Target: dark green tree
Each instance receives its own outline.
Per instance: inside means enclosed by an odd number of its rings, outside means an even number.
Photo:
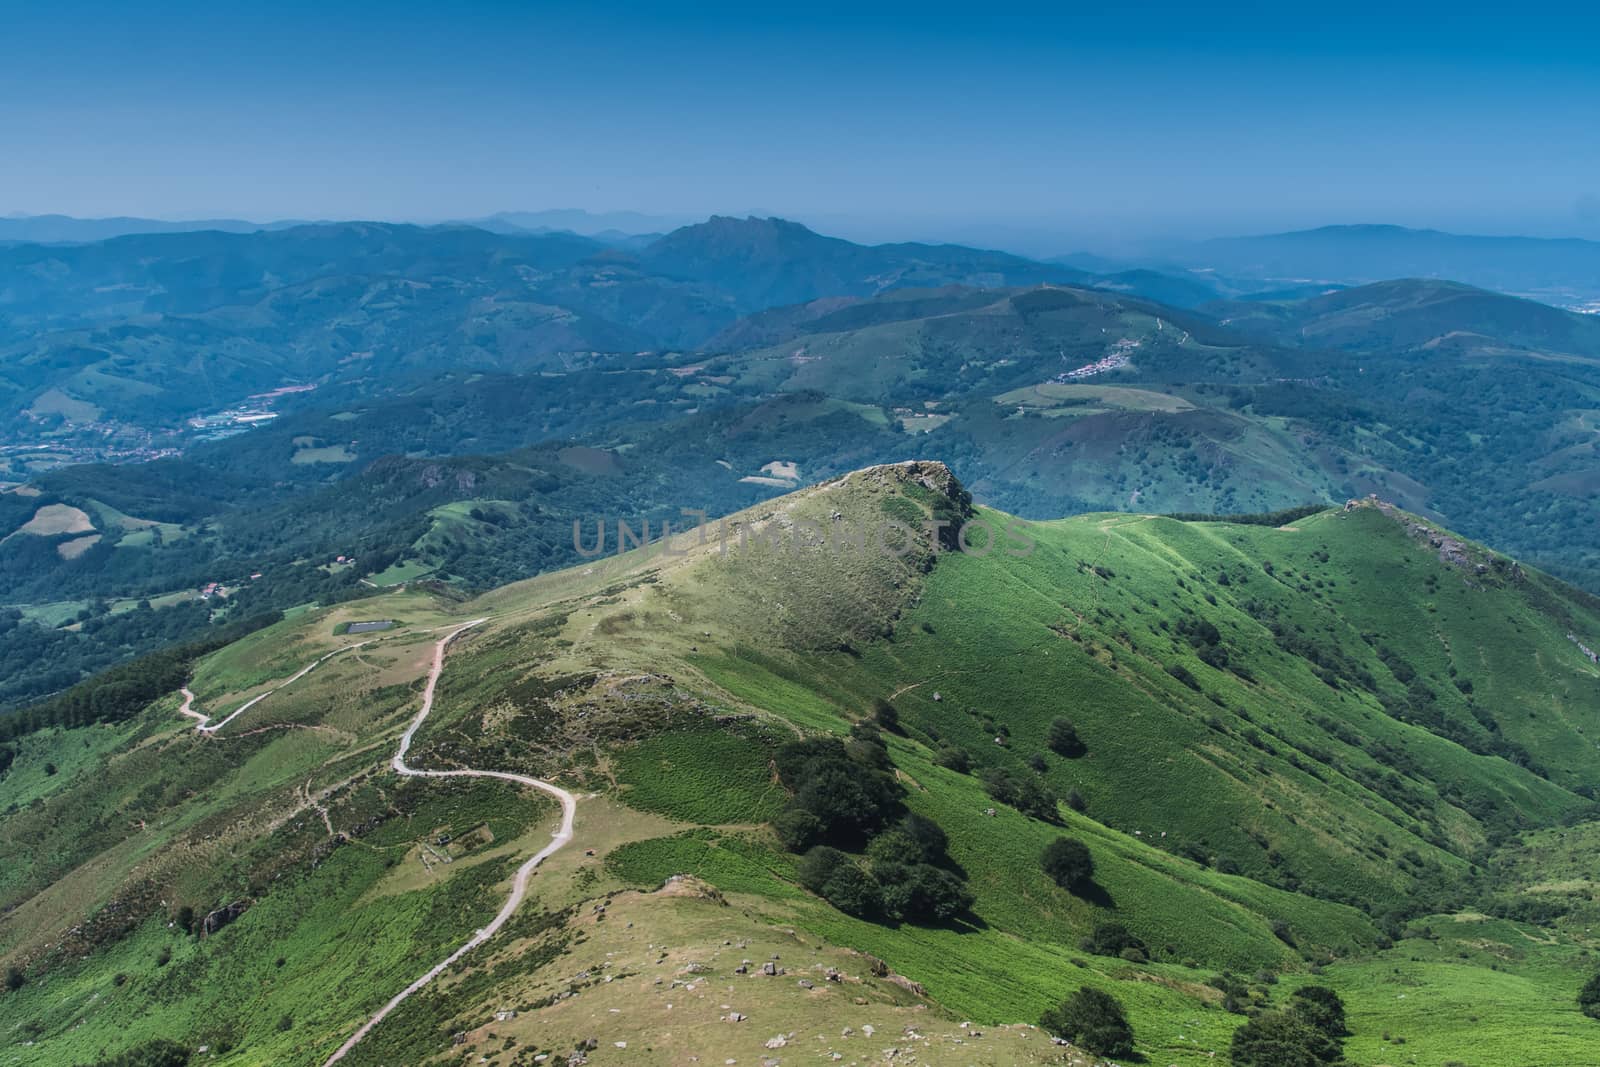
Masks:
[[[1100,990],[1085,986],[1069,996],[1058,1006],[1045,1012],[1040,1021],[1040,1026],[1050,1033],[1098,1056],[1117,1057],[1132,1055],[1134,1036],[1121,1005],[1113,996]]]
[[[1130,948],[1143,950],[1147,946],[1121,922],[1107,921],[1096,924],[1088,938],[1084,939],[1083,946],[1085,950],[1098,955],[1117,956]]]
[[[1600,972],[1596,972],[1580,990],[1577,1000],[1579,1006],[1583,1013],[1591,1018],[1600,1019]]]
[[[1232,1067],[1320,1067],[1340,1061],[1342,1052],[1339,1042],[1295,1014],[1274,1011],[1261,1013],[1234,1032],[1230,1049]]]
[[[1289,1010],[1330,1037],[1338,1039],[1347,1035],[1345,1006],[1336,991],[1323,986],[1309,985],[1295,991],[1290,998]]]
[[[1080,738],[1073,723],[1064,717],[1055,717],[1049,724],[1046,734],[1046,745],[1053,751],[1066,758],[1077,758],[1086,754],[1087,748]]]
[[[1047,875],[1059,886],[1070,891],[1077,891],[1092,883],[1094,872],[1094,863],[1089,848],[1077,838],[1059,837],[1045,847],[1040,856],[1040,865]]]

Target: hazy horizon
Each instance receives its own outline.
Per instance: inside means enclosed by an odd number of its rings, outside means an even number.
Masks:
[[[29,105],[0,115],[0,212],[88,217],[443,220],[570,207],[690,219],[716,214],[777,215],[859,240],[932,239],[998,244],[1040,254],[1351,223],[1383,223],[1467,233],[1600,237],[1600,145],[1581,134],[1600,103],[1600,69],[1586,57],[1588,12],[1507,21],[1503,14],[1354,8],[1335,23],[1246,5],[1200,11],[1154,4],[1121,13],[951,16],[922,7],[868,15],[792,9],[759,14],[714,6],[669,19],[640,4],[599,13],[560,6],[481,5],[451,13],[408,4],[231,11],[179,4],[155,18],[110,5],[71,3],[15,13],[0,67],[0,85]]]

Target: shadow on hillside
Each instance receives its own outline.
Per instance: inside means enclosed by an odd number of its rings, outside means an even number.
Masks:
[[[1072,888],[1071,892],[1080,899],[1103,909],[1112,910],[1116,909],[1117,905],[1113,897],[1104,887],[1095,882],[1091,881]]]

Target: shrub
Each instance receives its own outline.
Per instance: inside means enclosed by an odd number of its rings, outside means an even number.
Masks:
[[[873,708],[873,720],[884,729],[893,732],[898,732],[900,723],[898,710],[886,699],[880,698],[875,701]]]
[[[878,910],[880,902],[878,884],[853,862],[847,862],[838,867],[822,887],[820,893],[832,906],[845,913],[859,917],[867,916]]]
[[[987,793],[996,800],[1011,806],[1026,815],[1045,821],[1054,822],[1059,821],[1056,796],[1043,784],[1035,779],[1017,777],[1005,768],[991,767],[981,772],[980,779]]]
[[[1577,1000],[1579,1006],[1583,1013],[1591,1018],[1600,1019],[1600,972],[1597,972],[1580,990]]]
[[[25,983],[25,977],[22,971],[16,966],[8,966],[5,971],[4,984],[7,991],[15,991],[21,988]]]
[[[879,900],[877,884],[850,857],[838,849],[823,844],[809,850],[797,866],[797,878],[801,885],[822,897],[839,910],[859,917],[877,910]]]
[[[935,762],[940,766],[964,774],[969,772],[971,767],[971,758],[966,750],[958,747],[946,745],[940,748],[935,757]]]
[[[903,831],[896,829],[881,834],[874,838],[868,846],[867,855],[875,870],[879,865],[888,864],[910,865],[925,862],[926,856],[923,847]]]
[[[1047,875],[1059,886],[1070,891],[1076,891],[1090,884],[1094,873],[1094,863],[1089,849],[1081,840],[1067,837],[1059,837],[1046,846],[1040,857],[1040,865]]]
[[[880,886],[880,902],[884,914],[893,919],[915,922],[942,922],[954,917],[972,905],[974,897],[964,883],[949,872],[925,863],[911,865],[889,864],[873,867]]]
[[[824,829],[822,821],[811,812],[798,808],[791,808],[781,813],[774,821],[773,826],[775,831],[786,848],[793,852],[803,852],[815,844],[821,837]]]
[[[1333,990],[1323,986],[1309,985],[1296,990],[1290,998],[1290,1010],[1301,1019],[1334,1039],[1347,1036],[1345,1007],[1339,995]]]
[[[936,822],[924,816],[913,813],[907,815],[899,825],[898,830],[916,842],[922,850],[923,861],[935,864],[945,864],[948,841],[946,834]]]
[[[875,762],[883,747],[864,738],[852,738],[851,745],[860,751],[853,753],[840,739],[828,737],[793,741],[780,747],[773,758],[781,781],[793,793],[788,809],[809,812],[817,821],[817,826],[793,816],[778,831],[794,849],[819,841],[850,845],[861,843],[900,809],[898,786]]]
[[[1069,792],[1065,802],[1069,808],[1073,811],[1081,814],[1086,812],[1088,807],[1087,800],[1078,789],[1074,788]]]
[[[1197,692],[1200,692],[1200,685],[1198,681],[1187,667],[1181,664],[1174,664],[1167,667],[1167,673],[1184,685]]]
[[[1039,774],[1044,774],[1048,772],[1049,768],[1049,763],[1042,753],[1034,753],[1029,756],[1027,761],[1029,768]]]
[[[1081,740],[1072,721],[1058,716],[1050,722],[1046,734],[1046,744],[1049,749],[1066,758],[1077,758],[1086,754],[1087,748]]]
[[[1098,955],[1119,956],[1124,949],[1131,948],[1145,949],[1144,943],[1121,923],[1114,921],[1107,921],[1096,924],[1089,937],[1083,941],[1084,950]]]
[[[140,1044],[118,1055],[97,1060],[92,1067],[183,1067],[190,1062],[190,1048],[167,1039],[154,1039]]]
[[[1133,1053],[1133,1034],[1120,1003],[1108,993],[1085,986],[1069,996],[1057,1007],[1045,1012],[1040,1021],[1041,1028],[1098,1056],[1127,1056]]]
[[[1292,1014],[1281,1012],[1263,1012],[1235,1031],[1231,1043],[1230,1054],[1233,1067],[1316,1067],[1337,1062],[1342,1055],[1339,1043],[1320,1030]]]
[[[797,865],[796,872],[797,879],[802,886],[811,891],[820,894],[823,887],[841,865],[852,862],[846,854],[835,848],[820,844],[806,852]]]

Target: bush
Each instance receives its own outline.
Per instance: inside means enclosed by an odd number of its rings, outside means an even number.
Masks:
[[[796,877],[800,884],[810,891],[821,894],[823,888],[840,866],[852,862],[846,854],[835,848],[823,844],[809,850],[801,859],[796,868]]]
[[[875,870],[881,865],[889,864],[912,865],[925,862],[926,856],[922,846],[901,830],[895,829],[881,834],[874,838],[868,846],[867,855]]]
[[[1591,1018],[1600,1019],[1600,972],[1598,972],[1583,986],[1578,995],[1577,1002],[1583,1013]]]
[[[1145,944],[1122,924],[1114,920],[1096,924],[1089,937],[1084,940],[1083,945],[1084,949],[1097,955],[1118,956],[1126,949],[1131,948],[1146,949]]]
[[[797,878],[802,886],[822,897],[839,910],[859,917],[877,910],[879,900],[877,885],[849,856],[835,848],[821,844],[808,851],[797,866]]]
[[[95,1061],[93,1067],[183,1067],[190,1062],[190,1051],[188,1047],[166,1039],[155,1039],[143,1043],[115,1056]]]
[[[790,808],[781,813],[773,822],[774,830],[786,848],[793,852],[803,852],[815,844],[821,838],[824,828],[822,821],[811,812],[798,808]]]
[[[871,915],[879,909],[880,903],[879,887],[876,882],[853,862],[847,862],[838,867],[822,887],[820,893],[832,906],[845,913],[859,917]]]
[[[1338,1042],[1295,1015],[1282,1012],[1263,1012],[1234,1032],[1230,1052],[1232,1067],[1319,1067],[1339,1061],[1343,1053]]]
[[[1133,1051],[1133,1034],[1120,1003],[1108,993],[1085,986],[1065,999],[1059,1006],[1044,1013],[1040,1021],[1041,1028],[1098,1056],[1130,1056]]]
[[[893,919],[914,922],[943,922],[970,908],[974,900],[973,895],[963,882],[949,872],[925,863],[911,865],[889,864],[874,867],[874,873],[880,885],[880,903],[884,914]]]
[[[1087,748],[1081,740],[1072,721],[1058,716],[1050,722],[1046,734],[1046,744],[1049,749],[1066,758],[1077,758],[1086,754]]]
[[[1077,788],[1073,788],[1069,793],[1065,801],[1068,807],[1073,811],[1081,814],[1087,811],[1088,804],[1086,799],[1083,795]]]
[[[21,988],[25,983],[25,977],[22,971],[16,966],[8,966],[5,971],[4,984],[7,991],[15,991]]]
[[[899,825],[898,830],[916,842],[922,850],[923,861],[937,865],[946,863],[948,842],[946,834],[936,822],[924,816],[913,813],[907,815]]]
[[[935,761],[939,766],[964,774],[969,773],[971,766],[971,758],[967,751],[961,748],[947,745],[940,748],[936,754]]]
[[[991,767],[981,772],[980,780],[988,794],[997,801],[1013,807],[1024,814],[1043,821],[1059,822],[1056,797],[1044,784],[1035,779],[1017,777],[1005,768]]]
[[[1290,1010],[1301,1019],[1332,1038],[1341,1038],[1347,1035],[1345,1007],[1339,995],[1333,990],[1323,986],[1309,985],[1296,990],[1290,998]]]
[[[1094,871],[1094,863],[1089,849],[1081,840],[1067,837],[1059,837],[1046,846],[1040,857],[1040,864],[1045,873],[1059,886],[1070,891],[1076,891],[1092,883]]]
[[[816,819],[816,826],[797,816],[782,816],[773,824],[790,848],[798,849],[819,841],[850,846],[860,844],[900,810],[899,787],[880,765],[886,763],[880,738],[852,737],[854,752],[838,739],[829,737],[793,741],[780,747],[773,758],[780,778],[792,794],[789,809],[807,812]]]
[[[874,702],[873,713],[873,719],[882,728],[891,732],[898,732],[900,723],[898,710],[885,699],[880,698]]]

